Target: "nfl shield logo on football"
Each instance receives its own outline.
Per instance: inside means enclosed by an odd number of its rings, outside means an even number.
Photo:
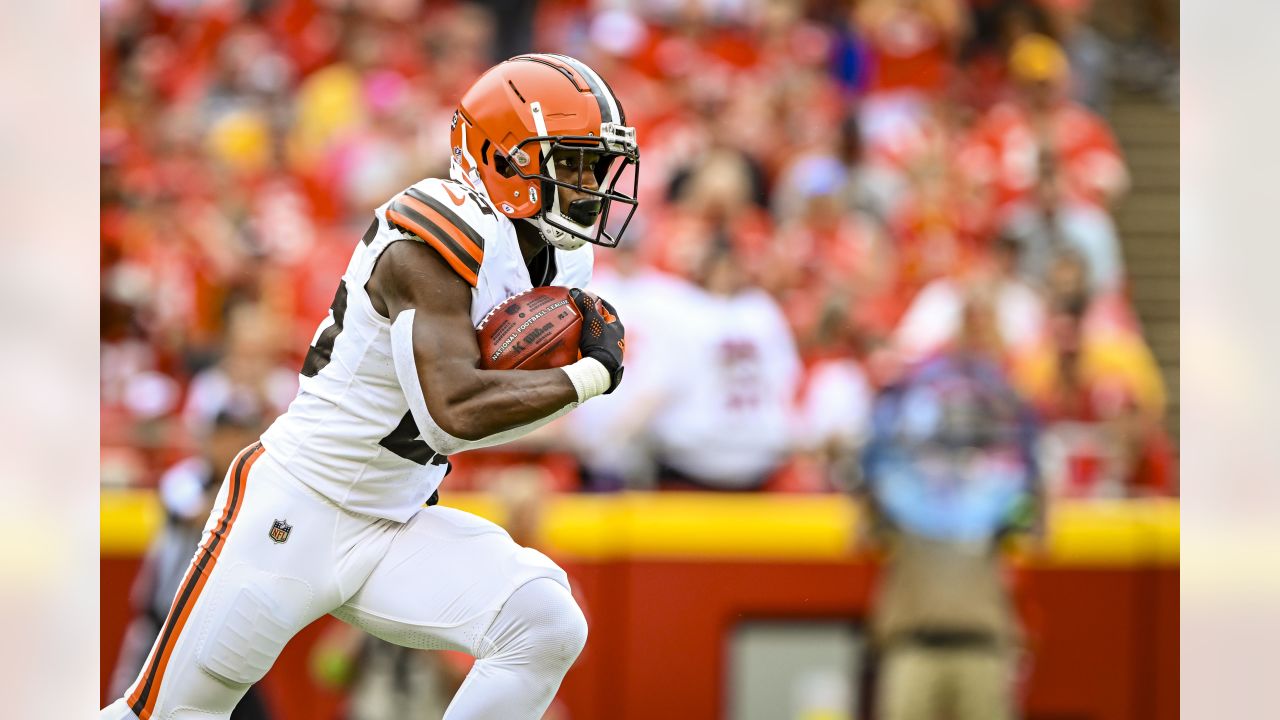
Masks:
[[[287,519],[282,521],[278,519],[273,521],[269,534],[270,539],[277,543],[283,543],[287,541],[292,528],[292,526],[287,523]]]

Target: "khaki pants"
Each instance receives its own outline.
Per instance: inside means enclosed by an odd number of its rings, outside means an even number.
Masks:
[[[901,645],[886,650],[880,672],[878,694],[881,720],[1009,720],[1013,719],[1012,704],[1013,661],[1011,652],[990,648],[935,648]]]

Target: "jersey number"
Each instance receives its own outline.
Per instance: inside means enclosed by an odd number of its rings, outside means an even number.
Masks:
[[[422,438],[410,411],[406,413],[397,427],[379,442],[381,446],[398,456],[420,465],[439,465],[448,463],[447,457],[438,454]],[[301,374],[307,377],[314,377],[331,362],[333,349],[338,335],[342,332],[348,297],[346,285],[344,279],[339,285],[330,308],[332,323],[323,329],[314,344],[310,347],[305,359]],[[481,204],[482,210],[488,209]],[[369,229],[376,230],[376,225]]]
[[[347,304],[347,289],[344,280],[341,280],[330,308],[333,324],[326,328],[307,353],[301,373],[307,377],[313,377],[331,361],[332,352],[337,336],[341,333]],[[368,247],[378,232],[378,221],[376,216],[362,237],[361,242]]]
[[[338,335],[342,332],[345,312],[347,307],[347,288],[344,281],[341,280],[330,308],[331,315],[333,322],[321,332],[314,345],[311,346],[305,358],[301,374],[307,377],[315,377],[331,360],[333,349]]]
[[[406,413],[396,428],[379,442],[380,445],[396,455],[420,465],[432,464],[437,465],[447,463],[447,458],[436,453],[422,438],[410,411]]]
[[[495,214],[493,210],[483,198],[472,188],[462,185],[462,189],[476,204],[483,215],[494,216]]]

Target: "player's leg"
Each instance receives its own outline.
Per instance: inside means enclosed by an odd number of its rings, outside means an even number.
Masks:
[[[220,492],[200,544],[141,673],[121,698],[102,711],[100,720],[213,720],[228,717],[246,690],[266,673],[287,641],[302,628],[340,603],[330,550],[338,517],[333,508],[305,489],[281,481],[263,461],[261,446],[256,444],[237,457]],[[281,527],[272,532],[276,519],[291,526],[287,532]]]
[[[445,713],[446,720],[471,720],[481,718],[541,718],[554,697],[564,676],[582,650],[588,634],[585,619],[570,592],[564,586],[549,578],[539,578],[526,583],[511,594],[484,636],[487,653],[479,657]]]
[[[385,556],[356,595],[332,614],[390,642],[416,648],[461,650],[478,659],[444,716],[448,720],[538,720],[552,701],[563,677],[586,643],[586,621],[569,591],[566,575],[542,553],[516,545],[503,529],[478,517],[454,509],[436,506],[422,511],[400,529]]]

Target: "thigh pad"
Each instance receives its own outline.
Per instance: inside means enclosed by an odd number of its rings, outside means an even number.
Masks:
[[[236,574],[219,583],[200,633],[196,656],[199,666],[207,672],[229,684],[245,685],[255,683],[265,675],[287,642],[313,619],[312,606],[313,593],[310,585],[301,579],[279,576],[244,564],[228,569]]]

